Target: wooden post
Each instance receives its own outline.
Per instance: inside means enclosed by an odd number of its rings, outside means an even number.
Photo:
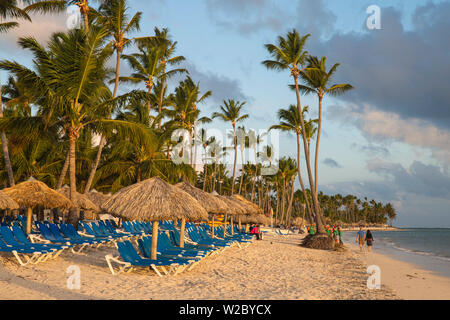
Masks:
[[[32,217],[33,211],[32,213],[32,208],[27,208],[27,215],[26,230],[27,234],[30,234],[31,232],[31,223]]]
[[[226,228],[227,224],[227,220],[228,214],[225,214],[224,218],[224,222],[223,226],[224,230],[224,234],[226,237],[227,233],[227,229]]]
[[[181,221],[180,234],[180,240],[179,247],[182,248],[184,247],[185,229],[185,225],[186,219],[184,218],[183,217]]]
[[[250,224],[246,223],[245,228],[245,232],[248,233],[249,231],[249,225]]]
[[[215,217],[213,213],[212,218],[212,238],[216,237],[215,236]]]
[[[159,222],[157,221],[153,221],[152,228],[152,233],[151,250],[151,254],[150,259],[155,260],[157,259],[157,246],[158,232],[158,228]]]
[[[231,235],[234,235],[233,223],[234,217],[232,216],[230,216],[230,220],[231,230]]]
[[[239,232],[242,232],[241,217],[242,216],[238,215],[238,224]]]

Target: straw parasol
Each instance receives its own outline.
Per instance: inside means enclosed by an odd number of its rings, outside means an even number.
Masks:
[[[247,214],[262,214],[264,213],[262,209],[258,206],[252,202],[246,199],[240,195],[236,194],[235,194],[231,196],[232,199],[238,201],[245,209],[246,207]]]
[[[45,183],[38,181],[33,178],[31,178],[26,181],[9,188],[3,189],[3,192],[10,197],[20,205],[28,208],[27,215],[27,232],[31,233],[31,223],[32,209],[36,207],[43,207],[47,209],[56,209],[54,208],[68,209],[73,206],[72,202],[68,198],[56,191],[48,187]]]
[[[224,201],[218,197],[204,191],[186,182],[182,182],[175,185],[177,187],[183,190],[197,200],[208,213],[217,214],[221,214],[226,213],[229,209],[228,205]]]
[[[229,209],[228,205],[222,200],[218,197],[197,188],[190,184],[186,182],[182,182],[175,185],[186,192],[198,201],[203,208],[209,213],[213,214],[212,217],[212,237],[214,237],[214,214],[219,214],[226,213]]]
[[[263,210],[257,206],[257,205],[241,196],[241,195],[236,194],[231,196],[231,199],[237,202],[246,209],[246,214],[251,214],[258,215],[263,214]],[[238,220],[239,228],[240,229],[241,228],[241,224],[240,215],[239,217],[239,222]]]
[[[0,191],[0,208],[1,210],[10,209],[17,209],[19,208],[19,204],[6,194],[4,192]]]
[[[100,212],[101,208],[90,200],[87,196],[76,192],[75,195],[75,199],[71,201],[80,208],[84,210],[89,211]],[[57,190],[57,191],[67,197],[70,197],[70,188],[66,185],[61,188]]]
[[[116,216],[127,219],[147,221],[153,221],[152,238],[151,259],[156,259],[156,251],[158,232],[158,221],[169,219],[181,219],[183,224],[186,220],[207,219],[207,211],[191,196],[181,189],[171,185],[157,177],[154,177],[121,189],[102,205],[102,209]],[[184,228],[180,233],[180,243],[184,237]]]
[[[97,191],[98,190],[93,189],[87,193],[84,194],[87,198],[99,207],[108,200],[111,196],[112,195],[107,195]]]

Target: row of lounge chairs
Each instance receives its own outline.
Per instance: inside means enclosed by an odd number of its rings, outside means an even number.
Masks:
[[[211,228],[206,224],[196,225],[192,223],[186,223],[186,235],[184,248],[180,248],[180,232],[170,220],[161,222],[158,235],[157,260],[150,259],[152,227],[151,223],[135,221],[124,221],[121,228],[112,220],[104,220],[93,222],[80,222],[78,231],[72,224],[54,224],[47,222],[35,222],[33,232],[27,236],[21,226],[22,220],[17,221],[2,221],[0,228],[0,251],[12,253],[21,266],[43,262],[57,257],[66,249],[70,249],[74,253],[79,253],[88,248],[97,248],[103,245],[114,245],[118,251],[118,256],[106,255],[105,258],[112,275],[128,272],[137,267],[150,267],[158,276],[176,274],[186,270],[190,270],[205,258],[222,252],[226,249],[236,245],[240,247],[251,242],[252,236],[241,232],[235,226],[234,235],[231,235],[231,228],[216,228],[216,237],[212,238],[208,232]],[[113,264],[118,264],[118,270],[114,268]]]

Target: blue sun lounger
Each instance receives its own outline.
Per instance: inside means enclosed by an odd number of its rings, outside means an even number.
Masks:
[[[0,228],[0,251],[13,253],[13,254],[21,266],[27,265],[31,263],[35,264],[39,262],[47,260],[49,258],[49,254],[53,254],[56,250],[44,249],[42,248],[38,249],[37,247],[21,244],[14,238],[13,234],[7,225]]]
[[[135,267],[150,267],[158,276],[162,277],[161,271],[164,275],[176,274],[184,270],[189,266],[189,262],[180,262],[175,259],[159,259],[155,260],[143,258],[138,254],[130,241],[126,240],[117,242],[118,251],[123,261],[119,260],[119,256],[114,258],[111,254],[105,256],[109,269],[113,275],[119,274],[123,272],[130,272]],[[114,262],[120,265],[119,270],[115,271],[111,262]],[[165,269],[169,266],[169,270]]]

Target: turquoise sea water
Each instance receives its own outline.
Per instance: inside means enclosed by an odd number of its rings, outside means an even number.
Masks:
[[[375,241],[373,245],[373,250],[380,253],[389,255],[397,259],[415,264],[422,268],[450,278],[450,229],[446,228],[405,228],[398,231],[372,231]],[[345,232],[343,237],[345,242],[352,241],[353,243],[356,236],[356,232]]]

